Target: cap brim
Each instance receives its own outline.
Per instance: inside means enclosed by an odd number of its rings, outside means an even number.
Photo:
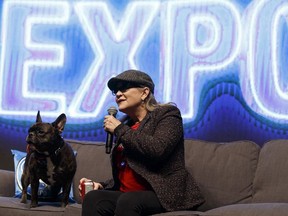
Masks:
[[[108,82],[107,84],[109,89],[112,90],[114,90],[115,86],[117,82],[116,78],[111,78]]]
[[[110,79],[107,84],[108,87],[111,91],[116,90],[120,85],[121,87],[120,82],[122,85],[128,83],[133,86],[134,84],[135,86],[136,87],[145,86],[149,87],[153,94],[154,89],[152,85],[152,90],[151,87],[149,85],[143,82],[143,83],[138,81],[136,82],[133,80],[122,79],[120,78],[114,77]]]
[[[109,89],[111,90],[115,90],[117,87],[118,85],[119,87],[119,83],[133,83],[133,82],[126,80],[121,79],[114,77],[115,78],[111,78],[108,82],[107,84]]]

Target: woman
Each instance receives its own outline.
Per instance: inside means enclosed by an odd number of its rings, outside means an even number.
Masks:
[[[108,81],[108,86],[116,98],[116,102],[120,111],[126,114],[129,118],[124,124],[111,115],[105,116],[104,123],[104,129],[108,132],[113,133],[116,138],[115,147],[113,148],[111,157],[112,165],[113,179],[102,183],[94,182],[94,189],[85,195],[82,207],[82,216],[111,215],[123,216],[142,215],[148,215],[170,211],[189,209],[194,209],[205,201],[204,200],[194,180],[185,168],[184,152],[183,124],[179,109],[175,106],[171,104],[161,104],[157,103],[154,97],[154,84],[150,76],[143,72],[135,70],[127,70]],[[80,184],[88,179],[82,178],[80,181],[79,190],[81,190]]]

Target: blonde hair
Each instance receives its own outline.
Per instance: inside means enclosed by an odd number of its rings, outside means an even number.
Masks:
[[[164,106],[171,105],[176,106],[176,104],[171,102],[167,103],[160,103],[156,101],[154,94],[150,91],[149,95],[145,98],[144,103],[147,110],[151,112],[152,111],[156,108],[160,106]]]

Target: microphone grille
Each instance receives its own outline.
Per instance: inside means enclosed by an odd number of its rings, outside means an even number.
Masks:
[[[107,110],[109,115],[116,115],[118,111],[116,107],[114,106],[112,106]]]

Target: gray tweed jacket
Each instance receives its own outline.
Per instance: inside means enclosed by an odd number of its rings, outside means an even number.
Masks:
[[[119,125],[115,130],[116,142],[116,146],[121,143],[124,146],[127,162],[132,169],[143,177],[152,187],[165,210],[170,211],[189,209],[193,209],[203,203],[204,199],[195,181],[185,168],[184,151],[183,124],[181,115],[179,110],[176,106],[170,105],[165,105],[157,108],[153,111],[148,113],[141,123],[140,127],[136,131],[131,129],[129,125],[123,124]],[[113,165],[113,154],[116,152],[112,150],[112,163],[113,179],[104,183],[105,190],[109,188],[115,190],[119,189],[119,181],[116,174],[116,170]]]

